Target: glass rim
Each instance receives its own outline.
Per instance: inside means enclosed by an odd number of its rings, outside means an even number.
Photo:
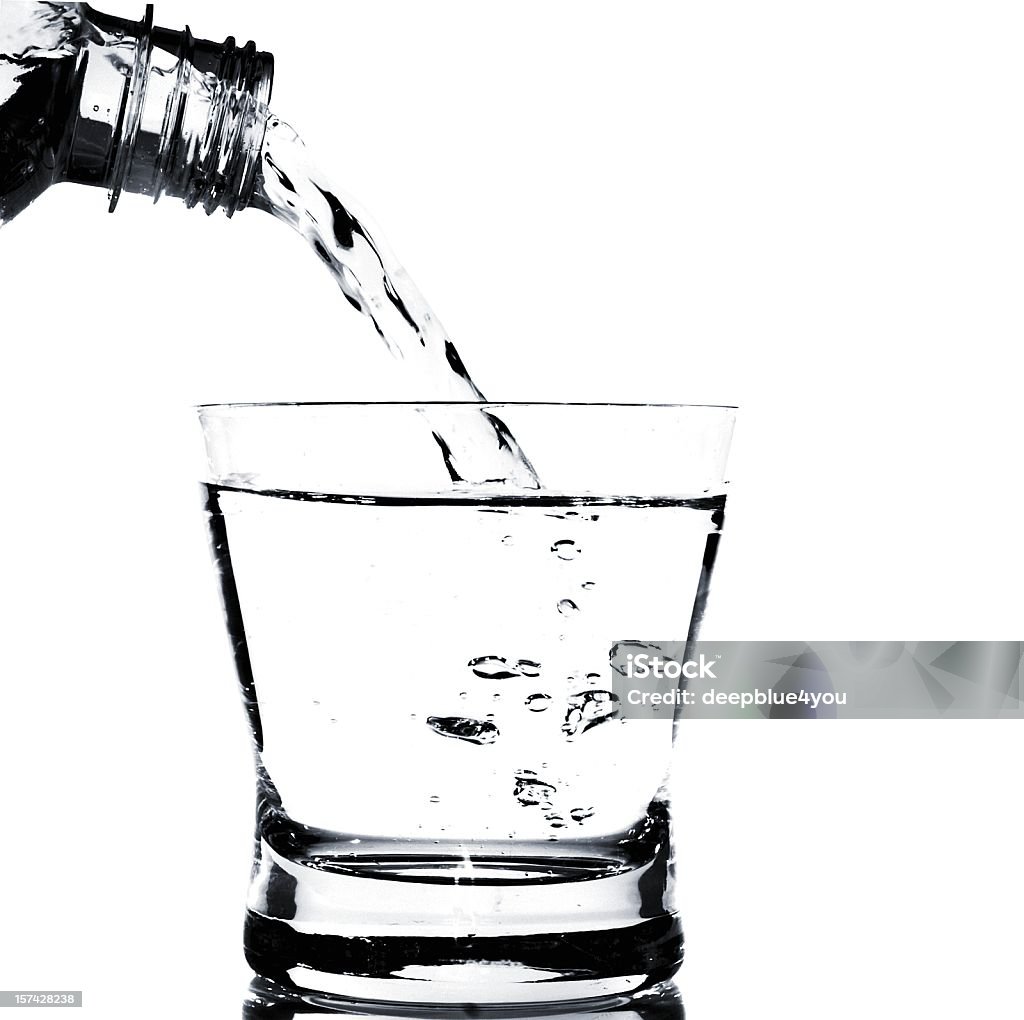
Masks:
[[[425,407],[474,407],[485,408],[508,407],[535,407],[610,408],[634,409],[655,408],[680,410],[687,409],[699,409],[733,411],[740,409],[738,405],[707,404],[703,403],[586,401],[510,401],[492,400],[470,401],[386,401],[266,401],[214,402],[193,405],[193,409],[200,412],[258,408],[300,408],[323,407],[367,408],[372,407],[418,408]]]
[[[546,492],[665,496],[704,494],[724,483],[725,460],[738,413],[735,407],[722,405],[553,402],[371,401],[248,402],[198,405],[195,421],[205,437],[208,473],[218,479],[252,476],[261,488],[326,493],[424,494],[484,485],[497,474],[487,451],[505,449],[525,468],[521,478],[517,467],[510,485],[533,492],[538,471]],[[449,433],[456,434],[465,424],[470,442],[456,446],[455,458],[466,462],[453,468]],[[501,460],[501,471],[512,471],[512,461]],[[532,463],[527,458],[529,450],[537,451]]]

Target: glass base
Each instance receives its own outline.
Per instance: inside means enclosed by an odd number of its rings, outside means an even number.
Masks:
[[[404,854],[360,842],[360,855],[342,859],[318,842],[319,856],[285,856],[261,839],[245,928],[245,955],[254,972],[283,986],[352,999],[391,1003],[500,1005],[557,1003],[630,995],[671,978],[683,960],[683,940],[678,919],[668,904],[670,864],[667,839],[655,838],[641,858],[613,867],[592,857],[450,857]]]

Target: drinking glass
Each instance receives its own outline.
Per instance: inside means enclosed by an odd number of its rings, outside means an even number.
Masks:
[[[595,404],[329,404],[208,405],[200,409],[210,469],[204,492],[214,558],[255,754],[258,805],[254,857],[245,928],[245,953],[256,973],[284,988],[388,1003],[540,1004],[629,994],[667,980],[682,960],[682,936],[673,901],[672,778],[673,720],[621,718],[612,683],[611,648],[621,640],[693,639],[702,616],[723,520],[725,462],[736,409],[716,406]],[[511,457],[532,467],[507,484],[485,475]]]

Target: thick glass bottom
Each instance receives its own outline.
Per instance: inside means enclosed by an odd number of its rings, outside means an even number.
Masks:
[[[663,816],[651,815],[651,838],[633,843],[631,855],[620,845],[579,844],[547,849],[520,846],[503,857],[463,850],[464,857],[438,853],[438,848],[358,839],[347,844],[354,852],[341,854],[345,841],[317,839],[306,846],[260,840],[245,929],[245,955],[256,973],[282,985],[352,999],[392,1003],[484,1005],[563,1002],[633,994],[669,978],[682,962],[683,942],[679,922],[670,905],[671,869]]]
[[[616,837],[502,844],[380,839],[301,828],[281,814],[266,814],[251,886],[245,932],[246,957],[257,974],[276,983],[315,993],[393,1004],[544,1004],[630,995],[670,978],[682,962],[683,938],[671,902],[672,870],[667,810],[656,801],[640,825]]]

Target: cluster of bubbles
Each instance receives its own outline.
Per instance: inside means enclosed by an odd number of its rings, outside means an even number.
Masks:
[[[561,731],[567,741],[572,741],[595,727],[616,717],[619,712],[618,697],[610,691],[592,687],[567,697]],[[566,814],[556,807],[557,787],[530,769],[519,769],[514,776],[513,796],[520,806],[539,809],[552,830],[567,826]],[[431,730],[441,736],[479,745],[492,744],[499,738],[500,732],[491,714],[484,719],[459,716],[430,716],[425,721]],[[466,667],[477,677],[488,680],[537,679],[541,674],[541,663],[528,659],[511,659],[498,655],[485,655],[470,659]],[[574,539],[561,539],[552,544],[551,551],[559,560],[575,561],[583,551]],[[527,695],[522,705],[531,713],[547,712],[556,701],[550,693],[536,692]],[[596,811],[591,806],[577,806],[567,812],[568,818],[580,825]],[[556,611],[563,616],[571,617],[580,611],[577,603],[570,597],[557,601]],[[594,685],[602,676],[597,673],[586,673],[586,681]],[[588,581],[580,585],[583,590],[593,590],[596,582]],[[550,514],[555,517],[578,516],[574,510],[563,514]],[[513,544],[512,535],[502,538],[503,545]],[[593,513],[588,519],[597,521],[598,515]],[[464,699],[468,692],[462,691],[459,696]]]

